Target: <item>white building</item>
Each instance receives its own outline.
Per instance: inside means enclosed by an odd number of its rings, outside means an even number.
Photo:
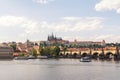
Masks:
[[[69,42],[69,47],[70,45],[73,46],[90,46],[94,45],[105,46],[106,44],[104,40],[102,41],[97,42],[91,41],[79,41],[75,40],[74,42]]]

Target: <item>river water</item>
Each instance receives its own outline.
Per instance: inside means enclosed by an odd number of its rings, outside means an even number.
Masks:
[[[119,62],[111,61],[100,61],[84,62],[80,62],[79,59],[36,59],[34,60],[18,60],[4,61],[0,61],[0,80],[120,80],[120,64]]]

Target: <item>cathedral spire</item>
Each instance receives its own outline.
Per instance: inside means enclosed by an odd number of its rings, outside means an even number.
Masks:
[[[54,37],[53,32],[52,33],[52,37]]]

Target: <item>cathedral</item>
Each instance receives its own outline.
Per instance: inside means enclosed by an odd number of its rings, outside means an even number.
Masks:
[[[59,38],[53,35],[53,32],[52,35],[49,36],[48,34],[48,41],[62,41],[62,38]]]

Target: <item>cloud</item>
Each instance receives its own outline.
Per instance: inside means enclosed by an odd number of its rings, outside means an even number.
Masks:
[[[79,17],[64,17],[60,19],[72,21],[81,20],[83,18]]]
[[[102,21],[103,19],[99,17],[63,17],[60,21],[56,22],[52,22],[50,23],[46,21],[37,21],[28,19],[24,17],[8,16],[1,16],[0,19],[0,26],[7,27],[18,27],[23,28],[25,33],[31,34],[38,33],[43,29],[53,30],[57,32],[58,31],[68,32],[69,31],[78,31],[89,30],[93,30],[97,29],[102,28]]]
[[[59,31],[59,30],[67,32],[68,31],[81,31],[86,30],[84,31],[89,30],[93,30],[97,29],[102,28],[102,23],[103,19],[99,17],[63,17],[61,21],[57,23],[52,24],[53,27],[54,25],[54,29],[55,31]]]
[[[100,41],[105,40],[106,43],[113,43],[120,42],[120,36],[119,35],[111,34],[100,34],[102,35],[97,35],[96,37],[96,35],[85,37],[87,36],[81,36],[79,37],[78,35],[72,36],[71,35],[63,37],[65,39],[71,41],[77,40],[78,41]]]
[[[95,5],[95,7],[96,11],[109,10],[114,10],[118,13],[120,13],[120,0],[101,0],[100,2]]]
[[[35,2],[41,4],[46,4],[52,1],[55,1],[53,0],[32,0]]]
[[[39,31],[39,24],[42,24],[40,25],[44,24],[44,20],[43,22],[39,23],[36,21],[28,19],[24,17],[10,16],[1,16],[0,19],[0,27],[6,27],[11,28],[12,27],[18,29],[18,28],[22,28],[24,31],[24,33],[28,34],[32,34],[40,32]]]
[[[96,40],[106,40],[108,42],[113,42],[114,41],[115,42],[119,42],[120,40],[120,36],[119,36],[112,34],[108,34],[104,35],[100,35],[93,38]]]
[[[50,34],[51,32],[67,34],[68,36],[68,34],[72,37],[71,39],[76,36],[72,36],[69,34],[76,33],[80,33],[82,31],[93,31],[97,29],[101,29],[102,27],[103,18],[97,17],[63,17],[58,20],[53,22],[43,21],[38,21],[24,17],[20,16],[21,17],[17,16],[12,16],[10,15],[6,16],[0,16],[0,28],[6,31],[9,31],[7,32],[5,33],[11,33],[6,35],[7,36],[16,38],[16,36],[17,36],[21,37],[18,39],[22,38],[31,37],[33,40],[35,36],[35,39],[37,39],[39,35],[44,36]],[[0,32],[0,34],[2,34],[5,32]],[[15,29],[15,32],[10,32],[10,31],[14,31]],[[67,36],[62,36],[65,37]]]

